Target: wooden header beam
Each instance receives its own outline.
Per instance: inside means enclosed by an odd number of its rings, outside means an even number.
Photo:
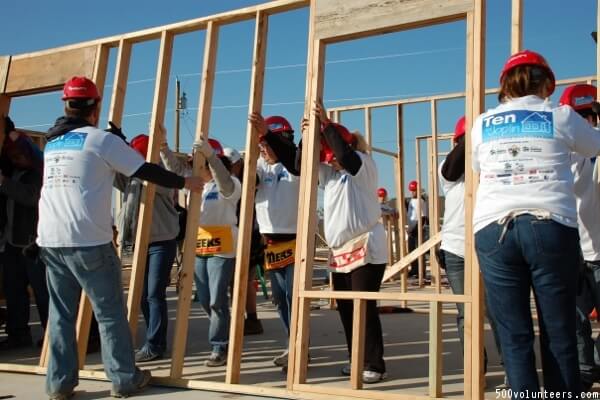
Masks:
[[[386,33],[426,26],[457,20],[464,18],[466,13],[471,11],[473,7],[473,0],[447,0],[443,2],[436,0],[389,0],[384,2],[379,0],[328,0],[326,1],[316,1],[315,32],[315,38],[323,40],[329,43],[354,39]]]
[[[97,45],[90,46],[56,52],[50,54],[20,58],[16,56],[11,58],[5,90],[8,95],[15,96],[44,92],[61,89],[66,81],[73,76],[86,76],[90,78],[93,76],[97,53]]]

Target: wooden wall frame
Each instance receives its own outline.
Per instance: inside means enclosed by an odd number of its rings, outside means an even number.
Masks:
[[[305,103],[311,104],[323,95],[325,51],[328,44],[362,37],[465,19],[467,23],[467,98],[473,100],[465,104],[483,105],[483,45],[482,41],[485,23],[483,1],[451,1],[436,5],[435,11],[424,14],[426,0],[378,2],[374,0],[324,1],[311,2],[311,25],[308,87],[308,95]],[[357,398],[391,398],[392,394],[370,391],[366,393],[361,390],[362,363],[353,363],[350,389],[328,388],[323,385],[310,385],[306,383],[311,298],[353,299],[355,303],[355,318],[361,319],[362,302],[367,299],[413,300],[413,294],[319,291],[312,290],[312,258],[308,256],[313,246],[316,216],[316,205],[319,127],[315,117],[311,115],[308,135],[303,138],[305,149],[302,160],[301,189],[298,220],[297,259],[295,275],[295,292],[292,320],[290,351],[288,367],[288,389],[325,394],[341,393]],[[432,325],[439,325],[440,296],[448,296],[466,304],[473,313],[466,316],[465,347],[482,349],[481,335],[470,335],[474,324],[482,325],[478,286],[474,291],[476,296],[465,295],[461,296],[434,294],[424,294],[422,298],[430,302],[435,316],[432,320]],[[480,383],[480,372],[482,368],[482,351],[475,351],[470,363],[465,366],[465,398],[483,398],[483,388]],[[434,357],[430,366],[430,397],[438,398],[441,389],[439,357]],[[359,361],[364,350],[360,342],[355,340],[352,345],[352,358]],[[366,135],[370,140],[370,108],[365,106]],[[430,349],[437,355],[439,335],[430,336]],[[363,321],[354,321],[355,335],[360,335],[365,326]],[[468,107],[466,114],[470,116],[483,110]],[[411,396],[394,394],[392,398],[415,398]],[[472,195],[472,187],[467,187],[467,195]]]
[[[256,164],[256,133],[248,124],[246,141],[245,174],[238,242],[229,354],[225,383],[181,379],[187,334],[194,261],[193,240],[186,244],[177,313],[177,321],[170,376],[153,379],[153,383],[168,386],[287,398],[376,399],[441,398],[441,307],[444,302],[465,303],[465,355],[464,398],[483,398],[483,325],[482,286],[474,254],[471,224],[477,178],[474,174],[466,173],[466,221],[465,294],[423,293],[406,292],[406,266],[429,250],[441,239],[438,229],[412,253],[407,254],[404,235],[400,235],[399,258],[387,272],[384,280],[402,271],[401,293],[391,293],[315,291],[311,286],[314,241],[318,155],[318,123],[312,116],[303,154],[298,217],[298,237],[287,384],[286,389],[239,384],[244,310],[248,253],[255,180],[250,179]],[[455,98],[465,98],[468,133],[474,116],[483,111],[484,96],[498,90],[484,88],[485,0],[391,0],[384,2],[373,0],[279,0],[215,15],[58,48],[0,58],[0,116],[8,115],[12,98],[60,89],[66,79],[73,75],[84,75],[94,79],[101,91],[105,86],[109,50],[116,47],[118,52],[108,119],[121,123],[132,45],[152,40],[160,40],[160,52],[151,120],[149,161],[156,161],[158,156],[157,129],[164,118],[166,93],[174,37],[180,34],[203,30],[206,34],[196,139],[208,136],[219,27],[246,20],[256,21],[250,103],[250,111],[261,111],[268,16],[310,6],[310,19],[305,110],[307,115],[313,101],[322,96],[326,46],[332,43],[374,35],[466,19],[467,67],[465,92],[334,108],[330,110],[334,120],[340,120],[342,111],[363,109],[365,114],[365,133],[371,145],[372,110],[379,107],[396,106],[398,147],[396,152],[375,148],[371,150],[393,157],[394,163],[400,227],[405,225],[403,162],[404,158],[403,105],[430,101],[432,120],[431,145],[428,172],[433,175],[437,170],[437,141],[444,136],[437,132],[436,108],[440,101]],[[306,384],[311,299],[353,299],[355,307],[353,358],[359,361],[363,355],[364,309],[366,300],[421,301],[430,303],[430,341],[429,397],[361,390],[361,362],[353,365],[349,389]],[[154,190],[153,185],[146,185],[144,190],[128,300],[128,313],[131,329],[135,333],[147,248]],[[92,308],[83,293],[77,325],[78,351],[80,356],[81,378],[106,379],[105,373],[83,369]],[[511,51],[522,48],[522,0],[512,0]],[[45,374],[47,353],[45,344],[38,367],[0,363],[0,371]],[[191,196],[186,236],[195,237],[198,222],[199,196]],[[596,76],[561,80],[557,85],[600,80],[600,69]],[[198,153],[193,159],[195,172],[204,164]],[[430,179],[430,191],[437,195],[437,179]],[[467,171],[470,171],[470,140],[467,140]],[[439,210],[434,207],[430,212],[439,222]],[[596,56],[600,64],[600,47]],[[4,123],[0,117],[0,133]]]

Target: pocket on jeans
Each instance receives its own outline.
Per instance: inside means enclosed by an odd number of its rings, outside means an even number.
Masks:
[[[92,247],[88,247],[78,248],[76,257],[81,264],[82,268],[90,272],[98,269],[107,263],[106,257],[106,253],[107,249],[105,246],[94,246]]]
[[[499,239],[502,232],[503,226],[495,222],[488,225],[484,228],[479,231],[475,234],[475,247],[477,254],[485,256],[490,256],[495,254],[502,248],[502,244],[499,243]]]
[[[569,227],[552,220],[532,220],[531,225],[538,253],[545,255],[552,255],[556,256],[568,254],[572,252],[574,257],[578,251],[578,233],[576,228]]]

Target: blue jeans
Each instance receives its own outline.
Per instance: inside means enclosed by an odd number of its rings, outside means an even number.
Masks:
[[[453,293],[453,294],[460,295],[464,294],[464,258],[444,250],[445,267],[448,280]],[[458,331],[459,339],[464,350],[464,303],[456,303],[458,313],[456,322]],[[496,325],[493,320],[489,317],[489,305],[487,301],[487,296],[485,296],[486,308],[486,312],[494,338],[494,340],[498,354],[502,358],[501,348]],[[484,362],[485,360],[484,370],[487,371],[487,355],[484,347]]]
[[[195,270],[195,276],[197,284],[197,292],[200,304],[209,317],[209,329],[208,338],[213,352],[222,353],[226,353],[229,337],[230,315],[228,289],[235,265],[235,258],[226,258],[215,256],[213,257],[196,257]]]
[[[34,260],[23,255],[21,248],[6,244],[5,251],[2,257],[4,277],[4,289],[6,297],[7,313],[6,331],[9,338],[21,338],[32,337],[29,326],[30,312],[30,297],[27,288],[29,284],[33,290],[42,328],[46,327],[48,317],[49,297],[46,281],[46,268],[39,258]]]
[[[533,289],[538,313],[542,365],[545,389],[552,392],[570,392],[574,395],[579,394],[581,387],[577,356],[576,329],[576,290],[579,253],[579,242],[577,229],[568,227],[548,219],[539,219],[531,215],[521,215],[508,222],[505,234],[502,239],[503,225],[493,222],[475,234],[475,244],[488,298],[489,312],[497,325],[507,377],[515,398],[521,392],[539,392],[539,385],[535,364],[533,323],[530,306],[530,290]]]
[[[41,248],[41,256],[47,267],[47,276],[50,299],[49,320],[50,351],[46,383],[47,394],[68,393],[78,384],[78,357],[75,330],[80,294],[82,288],[90,300],[99,325],[104,368],[116,391],[125,392],[133,391],[143,379],[141,372],[135,365],[132,340],[126,316],[122,285],[121,265],[113,246],[109,244],[88,247],[54,248]]]
[[[166,290],[170,282],[170,275],[177,249],[177,245],[175,240],[166,240],[168,241],[154,242],[149,244],[143,293],[141,301],[141,308],[147,325],[146,334],[146,345],[152,353],[163,355],[166,349],[168,318],[166,295]]]
[[[588,316],[594,308],[600,311],[600,261],[594,261],[590,262],[583,262],[580,272],[577,300],[577,341],[579,365],[582,381],[588,385],[600,379],[600,366],[596,364],[595,357],[599,344],[599,337],[593,340],[591,325]]]
[[[291,264],[285,267],[268,271],[271,281],[272,293],[275,304],[280,318],[283,323],[286,334],[289,338],[290,327],[293,286],[294,268],[294,264]]]

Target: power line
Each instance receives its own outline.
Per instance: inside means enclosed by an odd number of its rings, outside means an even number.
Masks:
[[[464,50],[464,47],[452,47],[447,48],[401,53],[394,53],[374,56],[351,58],[327,61],[325,65],[332,64],[338,64],[355,62],[380,60],[396,58],[402,57],[423,55]],[[298,64],[288,64],[272,66],[267,66],[265,70],[275,70],[295,68],[306,67],[306,63],[300,63]],[[251,72],[251,68],[241,68],[237,69],[233,69],[216,71],[215,74],[230,74],[247,72]],[[141,79],[128,81],[128,85],[133,84],[153,82],[156,78],[147,78],[145,79]],[[179,77],[187,77],[200,76],[201,72],[194,72],[192,73],[188,73],[178,74]],[[108,87],[112,85],[107,85]]]
[[[434,95],[439,94],[439,92],[421,92],[419,93],[408,93],[392,95],[362,97],[344,98],[324,100],[324,103],[333,103],[359,101],[397,99],[411,97],[431,96]],[[296,105],[303,105],[305,100],[297,100],[299,101],[294,101],[270,103],[263,103],[263,107],[272,107]],[[248,108],[249,104],[228,105],[212,106],[212,110],[239,109]],[[121,118],[137,117],[151,115],[151,111],[143,112],[124,114]],[[41,124],[22,125],[21,128],[31,128],[51,126],[53,125],[48,123]],[[188,110],[198,110],[198,106],[192,108],[188,108]],[[171,108],[166,110],[166,112],[171,112],[175,110]]]
[[[338,64],[356,62],[380,60],[403,57],[464,50],[464,47],[451,47],[447,48],[420,51],[414,52],[394,53],[375,56],[361,57],[333,60],[326,62],[326,64]],[[363,101],[366,100],[380,100],[403,97],[417,96],[435,94],[433,93],[421,93],[419,94],[407,94],[380,96],[337,99],[326,100],[325,102]],[[269,107],[299,105],[304,104],[304,101],[287,101],[289,102],[263,103],[263,107]],[[299,64],[289,64],[266,67],[266,70],[276,70],[293,68],[306,67],[305,63]],[[214,106],[211,108],[215,110],[236,109],[247,108],[249,104],[241,104],[237,105],[228,105]],[[250,72],[251,68],[242,68],[216,71],[216,74],[230,74],[246,72]],[[154,82],[155,78],[141,79],[128,81],[126,85]],[[123,118],[150,115],[152,112],[141,112],[137,113],[131,113],[123,115]],[[24,128],[36,128],[50,126],[53,124],[43,123],[45,124],[31,124],[21,126]],[[177,75],[181,77],[201,76],[201,73],[186,73]],[[32,95],[35,96],[55,96],[56,92],[51,92]],[[110,84],[105,87],[113,87]],[[190,108],[194,111],[198,108]],[[169,112],[174,110],[170,108]]]

